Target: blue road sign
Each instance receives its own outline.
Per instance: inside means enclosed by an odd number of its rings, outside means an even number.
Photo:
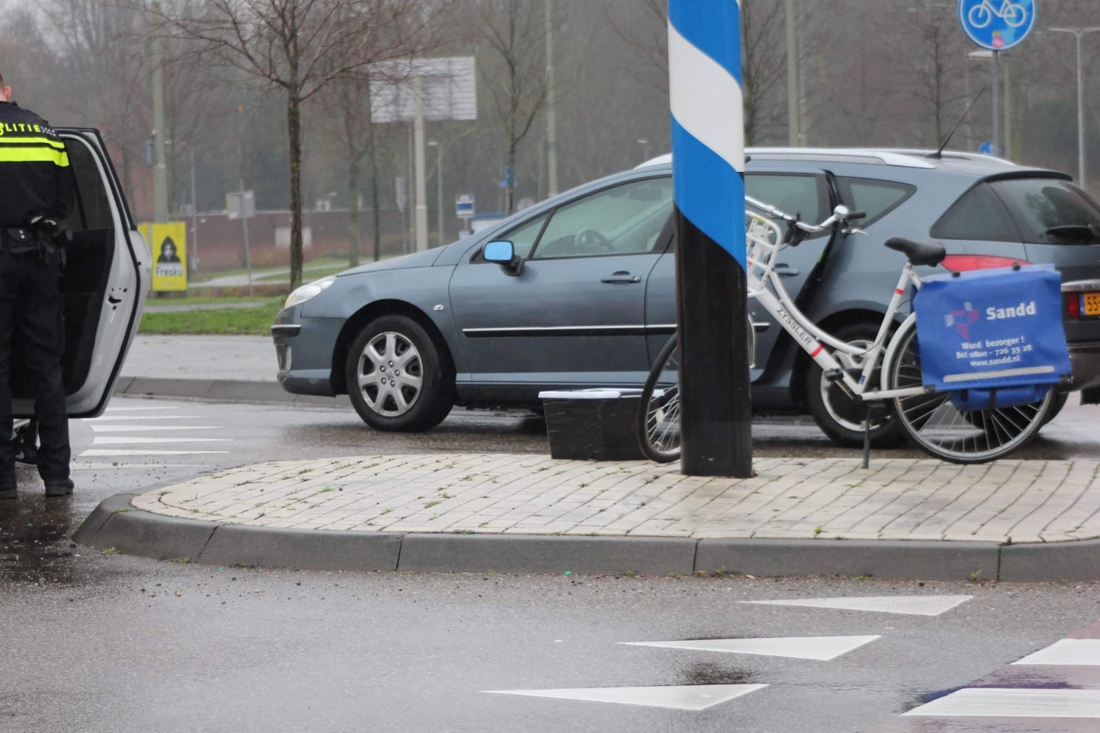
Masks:
[[[994,147],[992,142],[986,141],[981,144],[979,148],[979,154],[984,155],[994,155]]]
[[[965,33],[976,44],[989,50],[1002,51],[1009,49],[1021,43],[1035,26],[1036,14],[1036,0],[959,0],[958,7],[959,21]]]

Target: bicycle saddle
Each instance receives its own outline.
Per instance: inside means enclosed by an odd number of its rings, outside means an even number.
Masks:
[[[910,263],[916,266],[937,266],[946,258],[946,252],[944,247],[941,243],[934,241],[917,241],[896,237],[885,241],[885,247],[900,252],[906,255]]]

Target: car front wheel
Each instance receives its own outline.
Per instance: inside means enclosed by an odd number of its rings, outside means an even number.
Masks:
[[[363,329],[353,343],[346,362],[346,379],[350,399],[360,417],[370,426],[380,431],[397,432],[421,432],[434,428],[447,416],[454,404],[454,373],[425,329],[413,319],[400,315],[390,315],[374,320]]]

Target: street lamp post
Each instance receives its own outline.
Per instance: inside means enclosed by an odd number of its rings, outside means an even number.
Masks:
[[[1051,28],[1050,31],[1055,32],[1070,33],[1075,36],[1077,61],[1078,123],[1079,169],[1078,184],[1083,188],[1087,187],[1086,127],[1086,117],[1082,46],[1082,38],[1085,34],[1093,32],[1100,32],[1100,27],[1089,27],[1085,28]]]
[[[437,148],[437,198],[438,220],[438,246],[443,246],[444,242],[444,212],[443,189],[443,177],[442,158],[443,147],[440,141],[428,141],[427,146]]]
[[[650,153],[649,140],[644,138],[637,140],[637,143],[643,147],[643,163],[650,159]]]

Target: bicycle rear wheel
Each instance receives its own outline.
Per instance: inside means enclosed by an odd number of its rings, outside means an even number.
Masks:
[[[1042,401],[1026,405],[977,411],[961,410],[955,407],[948,392],[925,393],[893,400],[896,419],[911,442],[930,455],[950,462],[964,464],[983,463],[1004,457],[1028,443],[1043,425],[1056,396],[1051,389]],[[899,347],[887,367],[887,389],[905,389],[923,384],[915,320],[904,323],[896,337],[899,341]]]
[[[681,454],[678,355],[677,339],[675,335],[662,347],[647,379],[641,395],[637,420],[637,435],[640,449],[645,456],[651,460],[662,463],[672,462],[679,459]]]

